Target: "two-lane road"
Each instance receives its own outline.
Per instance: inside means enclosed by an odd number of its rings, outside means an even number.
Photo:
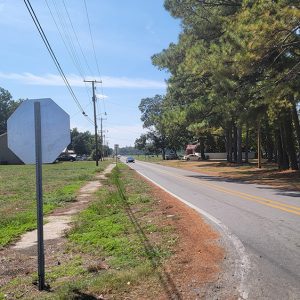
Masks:
[[[239,290],[241,298],[256,299],[300,299],[300,192],[287,192],[263,186],[238,182],[185,170],[137,161],[135,164],[130,164],[131,167],[200,212],[221,231],[231,242],[239,257],[236,261],[241,284]]]

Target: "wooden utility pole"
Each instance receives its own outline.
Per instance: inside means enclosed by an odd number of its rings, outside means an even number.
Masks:
[[[84,82],[87,82],[92,83],[92,87],[93,95],[92,99],[93,103],[94,113],[94,117],[95,135],[95,142],[96,160],[96,166],[98,166],[99,156],[98,136],[97,127],[97,121],[96,108],[96,104],[95,87],[95,83],[102,83],[102,81],[92,80],[84,80]]]
[[[101,124],[100,128],[101,132],[101,136],[100,140],[101,138],[100,145],[100,156],[102,161],[103,159],[103,126],[102,122],[103,118],[101,116],[100,121],[100,126]]]
[[[107,120],[106,118],[100,117],[100,156],[102,161],[103,159],[104,154],[103,148],[103,144],[104,146],[103,141],[103,120]],[[106,113],[105,114],[106,116]]]
[[[106,146],[105,141],[105,134],[103,134],[103,161],[106,155],[105,144]]]

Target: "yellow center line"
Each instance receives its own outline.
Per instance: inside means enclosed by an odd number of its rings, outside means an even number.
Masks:
[[[210,183],[207,182],[200,179],[192,178],[187,178],[183,175],[178,175],[173,173],[169,171],[157,170],[158,169],[152,167],[152,170],[153,169],[161,173],[173,176],[184,180],[190,182],[195,183],[199,183],[206,186],[210,187],[215,190],[228,194],[233,195],[246,200],[262,204],[267,206],[298,215],[300,215],[300,207],[292,205],[286,204],[273,200],[265,198],[258,196],[256,196],[241,192],[229,189]],[[151,167],[147,165],[150,169]]]
[[[237,195],[244,196],[248,198],[251,198],[255,200],[260,200],[265,202],[270,203],[281,206],[289,208],[300,211],[300,207],[283,203],[281,203],[281,202],[269,199],[258,196],[253,195],[237,191],[229,190],[225,188],[217,186],[217,185],[209,183],[207,183],[207,185],[212,187],[222,189],[225,191],[232,191]],[[203,183],[204,183],[202,180],[200,181]]]

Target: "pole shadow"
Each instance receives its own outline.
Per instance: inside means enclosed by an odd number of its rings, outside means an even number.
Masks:
[[[137,234],[138,234],[139,238],[143,244],[147,257],[148,257],[152,267],[159,279],[166,295],[169,299],[176,300],[181,300],[183,299],[179,291],[176,286],[171,277],[167,272],[165,268],[160,264],[160,260],[152,253],[155,253],[155,250],[142,228],[130,207],[127,197],[124,191],[124,189],[117,177],[116,183],[118,190],[124,204],[124,207],[127,214],[134,227]],[[159,269],[160,266],[161,272]]]

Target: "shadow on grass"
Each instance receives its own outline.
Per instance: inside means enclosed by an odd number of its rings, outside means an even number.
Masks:
[[[150,262],[152,267],[159,279],[166,295],[170,299],[183,300],[179,292],[170,275],[166,271],[162,266],[162,271],[157,270],[159,266],[161,268],[160,259],[153,255],[156,252],[139,223],[132,210],[128,202],[128,200],[123,187],[118,177],[116,179],[116,184],[120,195],[124,203],[126,212],[135,229],[135,230],[139,237],[144,247],[147,256]]]
[[[83,293],[78,290],[74,290],[74,295],[72,295],[72,299],[77,300],[95,300],[100,298],[96,297],[95,297],[91,295]]]

